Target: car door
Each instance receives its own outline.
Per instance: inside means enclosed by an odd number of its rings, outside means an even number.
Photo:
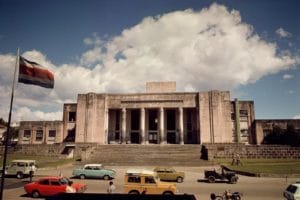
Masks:
[[[164,176],[166,176],[165,180],[172,181],[176,180],[177,178],[176,173],[175,175],[175,170],[171,168],[167,168],[165,173],[166,175]]]
[[[51,183],[49,187],[47,192],[48,192],[47,196],[50,196],[61,193],[65,193],[66,191],[66,184],[61,184],[59,180],[60,179],[51,179],[50,183]]]
[[[162,193],[157,186],[157,184],[153,176],[145,176],[144,178],[143,176],[142,185],[142,190],[145,191],[146,194],[158,194]]]
[[[86,166],[84,170],[84,175],[89,178],[91,178],[93,176],[93,172],[94,170],[92,166]]]
[[[50,186],[50,180],[48,179],[43,179],[39,181],[37,185],[37,188],[32,189],[35,190],[37,190],[40,194],[42,196],[46,196],[48,195],[48,191]]]
[[[96,166],[94,168],[93,176],[99,178],[103,178],[104,174],[102,169],[100,167]]]
[[[13,162],[11,163],[10,164],[10,165],[6,167],[6,169],[5,173],[8,175],[15,175],[17,171],[17,163]]]
[[[156,172],[158,176],[161,180],[166,180],[167,176],[166,175],[166,169],[164,168],[158,168],[156,171]]]

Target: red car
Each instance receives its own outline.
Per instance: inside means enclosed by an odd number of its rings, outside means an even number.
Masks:
[[[64,177],[56,176],[52,176],[54,177],[44,177],[34,182],[29,183],[25,185],[24,186],[24,190],[25,190],[27,194],[31,195],[33,198],[37,198],[41,196],[51,196],[62,193],[67,193],[66,189],[70,181],[72,184],[71,186],[75,189],[77,193],[83,193],[87,188],[88,187],[84,184],[80,183],[74,183],[68,179]]]

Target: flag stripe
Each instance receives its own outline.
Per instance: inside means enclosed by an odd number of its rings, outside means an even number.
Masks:
[[[54,86],[54,77],[53,73],[48,70],[41,67],[41,65],[31,61],[29,61],[22,57],[20,57],[19,70],[19,82],[27,84],[32,84],[42,86],[40,87],[53,88]]]

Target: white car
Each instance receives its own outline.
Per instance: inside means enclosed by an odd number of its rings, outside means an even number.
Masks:
[[[288,200],[300,200],[300,184],[298,181],[297,183],[291,184],[287,187],[283,194],[284,197]]]
[[[36,165],[36,161],[34,160],[12,160],[8,166],[6,166],[5,171],[5,175],[15,175],[18,179],[22,179],[25,176],[29,176],[31,172],[35,172],[37,170]]]

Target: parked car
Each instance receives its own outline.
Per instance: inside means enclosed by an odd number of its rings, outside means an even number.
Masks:
[[[300,200],[300,184],[298,181],[297,183],[291,184],[289,185],[283,193],[283,196],[288,200]]]
[[[224,168],[222,165],[221,168],[216,170],[217,169],[211,170],[205,170],[204,172],[204,176],[206,180],[210,183],[214,183],[216,180],[227,181],[229,182],[227,183],[237,183],[238,177],[235,172],[224,169]]]
[[[19,179],[23,178],[25,176],[29,176],[31,171],[35,172],[36,170],[36,161],[34,160],[12,160],[8,166],[6,166],[5,171],[5,175],[13,175],[17,177]],[[33,166],[35,167],[32,167]]]
[[[155,171],[160,179],[160,180],[167,181],[175,181],[179,183],[183,182],[183,181],[185,177],[185,173],[183,172],[176,171],[174,168],[170,167],[157,167],[152,171]]]
[[[83,168],[78,168],[73,170],[72,175],[75,177],[79,177],[80,179],[91,178],[102,178],[105,180],[107,180],[115,178],[116,173],[114,170],[110,169],[106,169],[101,165],[103,164],[87,164],[82,167]]]
[[[56,176],[52,176],[54,177],[45,177],[41,178],[38,180],[24,185],[24,189],[27,194],[32,196],[33,198],[37,198],[43,196],[51,196],[56,195],[62,193],[66,193],[67,185],[68,187],[69,182],[71,182],[71,186],[75,189],[77,193],[82,193],[86,191],[87,187],[85,184],[81,183],[74,183],[68,179],[64,177]]]
[[[176,184],[173,183],[163,182],[159,179],[156,172],[149,170],[133,169],[131,169],[126,172],[125,176],[124,185],[124,192],[130,194],[155,194],[172,195],[176,193],[177,189]]]

